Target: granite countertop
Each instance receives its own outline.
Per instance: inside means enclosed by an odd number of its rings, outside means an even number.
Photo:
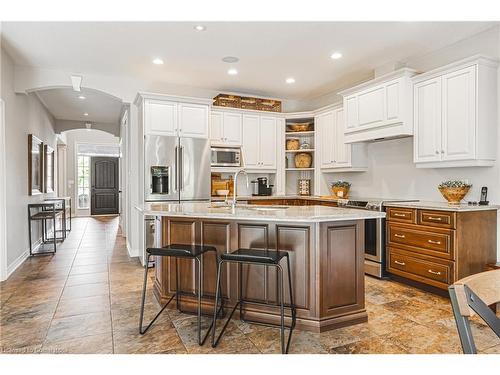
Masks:
[[[413,208],[420,209],[430,209],[446,211],[464,212],[473,211],[496,210],[500,209],[500,206],[496,205],[490,205],[484,206],[463,204],[455,205],[451,205],[446,202],[417,201],[413,202],[390,202],[384,203],[384,206],[389,207]]]
[[[316,196],[310,195],[312,196],[296,195],[283,195],[279,196],[275,195],[267,196],[243,196],[237,195],[237,201],[260,200],[269,200],[292,199],[312,200],[321,201],[338,201],[339,198],[332,196]],[[212,196],[211,199],[213,201],[224,201],[226,197],[222,196]],[[232,196],[228,196],[228,199],[232,199]]]
[[[385,217],[385,213],[365,210],[319,206],[266,206],[238,204],[234,210],[230,207],[218,207],[212,203],[156,203],[150,202],[135,207],[145,215],[167,216],[174,217],[190,217],[199,218],[253,221],[296,222],[306,222],[304,223],[357,220]]]

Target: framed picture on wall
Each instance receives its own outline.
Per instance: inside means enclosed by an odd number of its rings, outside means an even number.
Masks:
[[[43,147],[43,142],[32,134],[28,134],[28,195],[35,195],[43,193],[43,156],[44,152]]]
[[[54,193],[55,179],[54,177],[55,173],[55,152],[53,148],[47,145],[44,145],[44,155],[43,159],[44,163],[44,180],[43,185],[45,193]]]

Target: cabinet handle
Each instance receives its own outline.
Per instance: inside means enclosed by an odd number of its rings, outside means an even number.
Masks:
[[[402,262],[396,260],[393,262],[399,265],[404,266],[405,266],[405,262]]]
[[[429,216],[428,219],[429,220],[442,221],[442,218],[440,217],[435,217]]]
[[[429,273],[436,275],[441,275],[441,272],[437,271],[433,271],[432,269],[429,269],[428,272]]]
[[[437,241],[431,240],[429,238],[428,243],[434,244],[438,244],[437,245],[441,244],[441,241]]]
[[[435,153],[438,154],[440,153],[439,150],[436,150]]]
[[[441,150],[441,154],[444,154],[446,152],[443,150]]]
[[[401,238],[403,238],[404,240],[405,236],[406,235],[395,234],[394,233],[394,237]]]
[[[403,214],[393,213],[393,216],[400,217],[406,217],[406,214]]]

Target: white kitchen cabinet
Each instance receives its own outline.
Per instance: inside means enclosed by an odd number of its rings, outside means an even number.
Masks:
[[[267,169],[276,169],[277,149],[277,144],[276,127],[277,122],[276,118],[272,117],[260,116],[260,155],[261,167]]]
[[[144,134],[149,135],[176,136],[199,138],[208,138],[208,126],[209,106],[206,104],[188,103],[178,102],[170,100],[153,99],[145,98],[143,106],[144,108]]]
[[[414,161],[419,168],[463,167],[471,166],[492,166],[496,158],[496,149],[495,145],[497,116],[496,99],[496,60],[483,57],[473,57],[423,74],[414,78],[414,117],[415,125],[414,148]]]
[[[412,100],[412,86],[411,77],[416,73],[412,69],[404,68],[369,81],[339,93],[343,96],[343,106],[345,111],[344,140],[347,143],[370,141],[382,138],[390,138],[413,135]]]
[[[337,108],[320,114],[315,117],[315,121],[319,143],[320,167],[325,170],[339,171],[364,171],[366,168],[366,156],[365,145],[361,144],[357,144],[351,145],[344,142],[345,135],[344,134],[344,112],[343,108]]]
[[[217,146],[240,146],[242,142],[242,115],[239,113],[215,111],[212,111],[211,118],[211,132],[210,134],[211,144]]]
[[[211,111],[210,120],[210,140],[212,145],[218,145],[223,143],[223,113],[221,112]]]
[[[194,104],[188,103],[179,103],[178,106],[179,119],[178,126],[179,136],[197,138],[208,138],[209,108],[207,105]]]
[[[248,169],[259,169],[272,170],[276,169],[277,151],[277,121],[276,117],[256,115],[243,115],[242,150],[244,167]]]
[[[426,162],[432,162],[441,160],[441,94],[441,78],[434,78],[414,85],[414,110],[415,108],[414,119],[415,132],[414,141],[414,147],[415,161]]]
[[[146,100],[144,104],[144,114],[145,134],[154,135],[177,136],[177,102],[154,100]]]

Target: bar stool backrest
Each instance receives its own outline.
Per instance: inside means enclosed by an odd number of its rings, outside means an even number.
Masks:
[[[458,330],[464,353],[469,354],[476,353],[476,351],[468,318],[473,316],[477,313],[490,327],[500,338],[500,320],[488,306],[496,304],[500,302],[500,270],[493,270],[469,276],[458,281],[449,287],[450,298]]]

